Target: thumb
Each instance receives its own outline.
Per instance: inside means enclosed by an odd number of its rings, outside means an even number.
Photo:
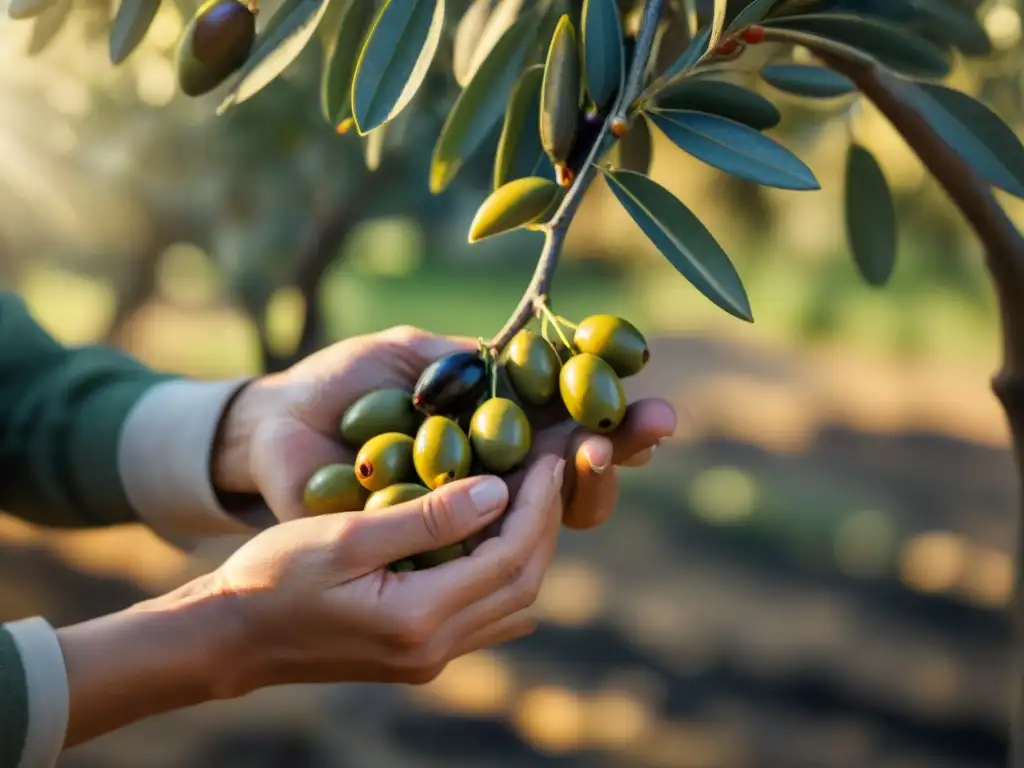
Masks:
[[[359,516],[351,519],[343,541],[339,542],[341,559],[347,566],[375,569],[395,561],[460,542],[483,528],[500,515],[508,503],[508,488],[502,480],[493,476],[479,476],[451,483],[414,500],[391,507],[366,513],[353,513]]]

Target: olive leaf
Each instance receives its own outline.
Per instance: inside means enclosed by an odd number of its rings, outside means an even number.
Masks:
[[[706,51],[711,32],[710,27],[704,27],[689,43],[681,56],[670,65],[661,76],[665,82],[669,82],[698,63]]]
[[[473,76],[472,68],[473,59],[495,5],[495,0],[473,0],[457,24],[453,40],[452,63],[453,74],[457,83],[463,88]]]
[[[646,175],[650,170],[653,154],[653,139],[649,124],[643,114],[638,114],[624,137],[617,140],[608,154],[608,162],[613,168],[632,171]]]
[[[900,26],[878,19],[858,15],[821,13],[768,19],[762,24],[766,27],[798,31],[839,42],[861,50],[897,72],[912,76],[942,78],[950,73],[950,64],[944,52],[934,44]]]
[[[324,59],[321,77],[321,111],[326,121],[337,129],[351,116],[351,102],[352,84],[360,51],[374,17],[374,5],[358,0],[331,0],[332,4],[320,27],[320,33],[323,39]]]
[[[524,9],[525,0],[492,0],[487,4],[493,7],[479,33],[470,41],[464,43],[469,57],[455,71],[456,82],[462,87],[466,87],[482,64],[505,34],[520,17]],[[476,4],[483,0],[476,0]]]
[[[352,108],[357,130],[363,135],[392,119],[407,106],[423,83],[438,49],[444,25],[445,0],[387,0],[380,10],[360,55],[352,87]]]
[[[747,295],[739,276],[725,252],[696,215],[672,194],[645,175],[625,170],[601,170],[611,190],[623,207],[667,260],[702,293],[715,304],[733,316],[752,323],[753,319]]]
[[[873,154],[863,146],[853,143],[849,148],[846,165],[845,188],[845,218],[847,239],[858,270],[866,282],[874,286],[882,286],[889,280],[895,264],[898,243],[896,218],[891,190],[882,170]]]
[[[153,22],[160,7],[160,0],[121,0],[113,21],[109,38],[109,54],[111,62],[115,65],[122,63],[141,43]]]
[[[72,0],[58,0],[55,4],[47,8],[38,16],[34,18],[32,33],[26,51],[26,55],[33,56],[40,54],[50,45],[59,33],[63,29],[72,7]]]
[[[568,15],[563,15],[560,20],[551,39],[545,64],[541,95],[540,134],[543,147],[555,165],[564,164],[572,148],[578,127],[579,116],[580,70],[575,31]]]
[[[821,66],[794,64],[778,64],[766,66],[760,70],[760,76],[769,84],[779,90],[796,95],[813,98],[832,98],[854,92],[857,88],[848,78],[830,69]]]
[[[371,172],[376,171],[381,163],[386,135],[389,125],[383,125],[364,136],[364,159],[367,169]]]
[[[534,40],[534,35],[541,20],[540,6],[538,6],[519,18],[504,34],[478,69],[470,82],[459,96],[446,119],[432,154],[429,187],[434,194],[440,193],[450,184],[466,161],[477,152],[501,121],[511,91],[518,79],[526,56]]]
[[[756,24],[764,20],[775,8],[779,4],[780,0],[754,0],[737,14],[728,27],[728,31],[732,31],[739,30],[752,24]]]
[[[249,57],[243,65],[229,94],[218,108],[217,114],[221,115],[233,106],[248,100],[280,75],[299,55],[312,38],[317,27],[328,7],[330,0],[285,0],[268,22],[265,30],[257,39]]]
[[[757,130],[764,130],[777,126],[781,121],[781,113],[773,103],[756,92],[726,81],[710,79],[693,78],[683,80],[657,93],[655,99],[658,108],[668,110],[689,110],[717,115],[742,123]]]
[[[584,0],[582,15],[582,45],[584,65],[584,77],[587,92],[598,111],[603,110],[623,87],[625,73],[624,64],[623,35],[618,7],[615,0]]]
[[[967,94],[935,84],[913,84],[908,82],[906,90],[910,102],[928,121],[939,135],[981,176],[992,185],[1018,197],[1024,198],[1024,148],[1015,133],[988,107]]]
[[[725,172],[765,186],[794,190],[818,190],[820,186],[810,169],[795,155],[778,143],[754,129],[735,121],[715,115],[688,110],[666,110],[658,109],[649,113],[652,121],[674,144],[698,159]]]
[[[8,17],[13,20],[23,20],[37,17],[54,4],[56,0],[9,0],[8,7]]]
[[[565,192],[552,180],[536,177],[527,177],[510,181],[492,192],[476,212],[469,231],[469,242],[474,243],[485,238],[544,221],[555,209]]]
[[[507,182],[519,178],[539,176],[554,179],[554,170],[541,144],[539,130],[540,108],[540,96],[544,69],[543,65],[537,64],[526,69],[510,95],[495,158],[493,188],[497,189]]]

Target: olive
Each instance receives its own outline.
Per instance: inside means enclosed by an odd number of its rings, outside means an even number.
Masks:
[[[255,39],[255,16],[248,6],[236,0],[208,0],[198,10],[185,29],[178,51],[177,64],[179,85],[183,93],[189,96],[196,96],[209,92],[221,84],[244,63],[249,56]]]
[[[325,514],[361,510],[367,499],[368,493],[358,480],[353,466],[349,464],[331,464],[320,469],[312,475],[306,486],[304,494],[304,505],[312,514]]]
[[[414,436],[421,419],[412,404],[410,391],[392,388],[379,390],[367,393],[350,406],[343,417],[340,426],[342,440],[356,449],[378,435],[391,432]]]
[[[399,573],[410,572],[416,570],[416,565],[411,559],[406,558],[395,562],[390,565],[390,569],[394,572]]]
[[[531,405],[543,405],[553,397],[557,389],[558,372],[561,365],[554,349],[549,342],[529,329],[523,329],[516,334],[509,343],[504,353],[503,363],[513,387],[521,399]]]
[[[569,359],[580,351],[574,346],[568,347],[558,338],[548,341],[552,348],[559,363],[559,367],[569,360]]]
[[[412,400],[414,406],[428,415],[455,415],[474,408],[485,392],[488,383],[486,365],[478,352],[457,352],[438,359],[425,369],[420,376],[413,391]]]
[[[379,491],[390,485],[404,481],[411,477],[413,466],[412,458],[413,440],[410,436],[398,433],[384,433],[373,438],[363,445],[356,456],[355,465],[356,476],[361,484],[370,491]]]
[[[610,315],[594,315],[584,319],[576,329],[573,342],[580,352],[593,354],[605,360],[619,377],[627,377],[637,374],[643,369],[650,357],[649,348],[644,337],[636,327],[623,318]]]
[[[366,501],[363,510],[368,511],[379,510],[413,500],[429,493],[429,489],[415,483],[402,482],[394,484],[373,493]]]
[[[523,410],[513,402],[504,398],[493,398],[486,401],[478,408],[473,417],[469,437],[474,454],[485,468],[494,473],[508,472],[521,464],[531,448],[531,427]]]
[[[417,569],[425,569],[441,565],[461,557],[465,554],[462,543],[458,543],[413,556],[411,559]]]
[[[442,416],[431,416],[425,420],[418,430],[413,447],[412,453],[415,469],[420,478],[428,488],[435,489],[445,484],[468,476],[472,459],[472,454],[467,436],[455,421]]]
[[[611,431],[621,423],[626,411],[626,398],[619,378],[609,364],[595,354],[581,353],[572,357],[563,367],[560,374],[560,393],[567,410],[574,420],[590,430],[601,433]]]

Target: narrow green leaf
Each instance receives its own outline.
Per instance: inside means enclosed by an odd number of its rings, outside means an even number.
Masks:
[[[387,0],[376,19],[361,53],[353,82],[352,101],[353,116],[360,134],[366,134],[392,119],[407,106],[424,82],[439,45],[444,24],[445,0]]]
[[[603,170],[604,175],[617,199],[645,234],[672,265],[712,302],[734,316],[752,323],[753,319],[747,295],[739,276],[725,252],[695,214],[668,191],[646,176],[626,170],[612,171]]]
[[[772,86],[784,92],[806,97],[828,99],[848,94],[856,90],[856,86],[846,77],[828,68],[812,65],[790,64],[779,64],[765,66],[760,71],[761,77]]]
[[[575,31],[568,15],[562,15],[550,43],[544,71],[541,96],[540,134],[543,147],[554,164],[563,164],[568,157],[575,140],[579,118],[580,73]]]
[[[312,38],[319,23],[327,9],[330,0],[285,0],[268,22],[264,33],[258,37],[249,58],[241,68],[234,86],[217,111],[218,116],[228,109],[249,99],[278,77],[299,55]]]
[[[908,83],[907,91],[912,103],[946,142],[989,183],[1017,197],[1024,198],[1024,148],[1015,133],[988,107],[967,94],[938,85]]]
[[[714,50],[718,45],[721,40],[724,31],[728,4],[728,0],[713,0],[712,19],[709,41],[706,51]]]
[[[351,116],[351,101],[352,85],[359,54],[374,17],[374,6],[362,0],[331,0],[331,7],[321,24],[320,30],[324,39],[324,60],[321,78],[321,111],[326,121],[336,129]],[[329,20],[333,23],[328,26],[329,17],[334,11],[334,5],[342,5],[335,18]]]
[[[624,86],[624,64],[623,35],[618,7],[616,0],[584,0],[582,15],[582,43],[585,81],[588,95],[599,111],[604,109]]]
[[[632,171],[646,175],[650,170],[653,154],[653,144],[651,130],[649,125],[643,114],[637,115],[625,136],[616,141],[608,155],[608,162],[613,168]]]
[[[109,54],[111,62],[115,65],[122,63],[137,47],[141,43],[153,22],[160,7],[160,0],[121,0],[113,21],[109,38]]]
[[[511,90],[517,81],[526,56],[532,45],[541,16],[536,7],[529,13],[525,14],[509,28],[496,45],[461,94],[449,113],[433,151],[430,174],[430,189],[435,194],[440,193],[450,184],[466,161],[478,151],[502,120]]]
[[[869,17],[849,14],[831,14],[824,13],[768,19],[763,22],[765,27],[795,30],[818,36],[858,48],[894,70],[911,76],[941,78],[949,74],[950,65],[944,52],[932,43],[912,33],[900,26]]]
[[[661,77],[668,83],[690,69],[699,62],[707,49],[711,31],[709,27],[704,27],[689,43],[681,56],[667,68]]]
[[[35,56],[47,49],[63,28],[72,8],[72,0],[58,0],[55,4],[46,9],[34,19],[32,34],[26,50],[26,56]]]
[[[495,158],[493,188],[497,189],[511,180],[528,177],[542,177],[554,179],[554,170],[541,144],[539,130],[541,85],[543,80],[544,65],[537,64],[525,70],[510,96]]]
[[[36,17],[54,4],[55,0],[9,0],[8,7],[8,17],[13,20],[22,20]]]
[[[760,23],[773,11],[780,0],[754,0],[737,14],[728,28],[728,31],[736,31],[750,25]]]
[[[762,185],[791,190],[818,190],[820,186],[810,169],[789,150],[763,134],[741,123],[710,114],[687,110],[657,110],[650,113],[651,120],[674,144],[700,160],[725,172]]]
[[[536,177],[528,177],[510,181],[491,193],[477,211],[470,227],[469,242],[474,243],[485,238],[544,221],[554,210],[563,195],[563,190],[552,180]]]
[[[379,168],[382,158],[388,125],[383,125],[364,136],[364,158],[367,168],[370,172],[374,172]]]
[[[488,17],[485,25],[474,43],[472,52],[465,70],[460,74],[456,74],[457,81],[461,87],[466,87],[502,37],[520,17],[524,10],[525,0],[497,0],[495,5],[492,0],[493,10]]]
[[[457,24],[454,36],[452,52],[452,64],[453,74],[457,83],[463,88],[468,83],[472,76],[471,66],[473,62],[473,58],[495,4],[495,0],[473,0]]]
[[[847,239],[857,267],[865,281],[874,286],[881,286],[888,282],[894,268],[897,252],[897,224],[892,194],[883,172],[873,154],[864,147],[854,143],[850,147],[847,158],[845,184],[845,215]]]
[[[683,80],[656,94],[657,108],[667,110],[688,110],[718,115],[744,124],[757,130],[765,130],[777,126],[781,121],[781,113],[773,103],[755,92],[726,81],[710,79],[694,78]]]

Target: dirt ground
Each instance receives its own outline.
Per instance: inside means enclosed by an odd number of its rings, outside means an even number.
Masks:
[[[681,439],[661,447],[652,466],[627,475],[616,519],[599,531],[566,535],[538,605],[542,628],[530,639],[461,660],[430,685],[417,689],[376,686],[301,686],[261,691],[237,702],[221,702],[154,718],[67,752],[61,768],[694,768],[978,768],[1003,764],[1009,695],[1009,628],[1002,611],[1009,590],[1015,487],[997,410],[986,388],[987,372],[970,373],[951,390],[951,377],[935,376],[924,390],[904,371],[871,377],[822,358],[798,363],[779,354],[755,356],[716,342],[666,338],[653,345],[657,374],[640,376],[632,393],[668,393],[688,419]],[[125,578],[101,577],[72,565],[43,541],[0,537],[0,619],[41,612],[55,622],[74,621],[125,605],[154,587]]]

